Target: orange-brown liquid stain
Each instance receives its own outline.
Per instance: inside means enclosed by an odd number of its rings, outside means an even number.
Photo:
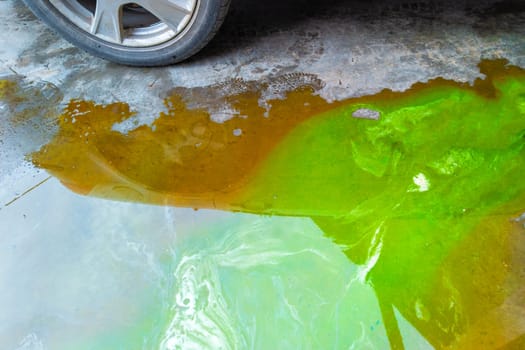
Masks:
[[[525,209],[525,193],[500,207],[498,212],[505,213],[520,208],[514,215],[497,214],[484,217],[475,228],[476,235],[470,235],[450,253],[440,268],[441,281],[447,280],[449,285],[457,286],[457,301],[461,303],[463,315],[469,322],[465,322],[456,340],[450,348],[466,350],[491,349],[515,349],[512,345],[525,344],[523,337],[525,328],[525,257],[525,226],[523,220],[517,220]],[[435,285],[438,292],[439,280]],[[433,298],[438,299],[439,292]]]
[[[5,79],[0,79],[0,102],[8,109],[5,115],[9,116],[9,122],[14,126],[18,126],[25,123],[36,116],[42,116],[46,118],[53,118],[56,114],[47,109],[54,109],[47,107],[43,108],[42,103],[47,103],[54,104],[59,102],[62,96],[54,85],[47,83],[31,84],[23,81],[22,77],[16,76],[10,76]],[[0,125],[0,129],[6,126]]]
[[[126,104],[119,103],[103,106],[87,101],[71,101],[59,119],[59,131],[53,141],[31,156],[34,164],[49,171],[75,192],[117,199],[186,206],[190,207],[230,209],[231,198],[243,185],[259,164],[285,135],[298,124],[335,106],[315,95],[310,87],[305,87],[288,93],[285,100],[276,99],[269,102],[271,110],[265,117],[265,111],[259,104],[259,93],[247,91],[227,98],[240,115],[221,123],[211,120],[208,112],[203,109],[188,109],[180,96],[174,95],[165,99],[169,111],[160,114],[151,126],[141,126],[126,133],[112,130],[113,125],[131,117],[132,113]]]

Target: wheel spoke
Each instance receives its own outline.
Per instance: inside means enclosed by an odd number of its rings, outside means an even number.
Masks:
[[[169,27],[176,33],[179,31],[180,24],[183,23],[187,16],[192,14],[192,1],[186,0],[136,0],[134,2],[143,7],[150,12]]]
[[[189,25],[193,14],[198,10],[198,0],[90,0],[47,0],[55,8],[79,28],[106,42],[116,43],[125,47],[150,47],[168,42],[175,37],[182,34],[183,29]]]
[[[99,36],[104,36],[110,39],[114,42],[122,43],[123,34],[122,17],[122,5],[121,1],[111,0],[96,0],[96,8],[91,27],[91,34]]]

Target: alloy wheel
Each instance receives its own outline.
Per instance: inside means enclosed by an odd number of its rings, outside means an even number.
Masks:
[[[199,0],[135,0],[131,3],[127,0],[50,0],[51,4],[65,17],[81,29],[109,43],[127,47],[144,48],[161,45],[182,36],[198,10]]]

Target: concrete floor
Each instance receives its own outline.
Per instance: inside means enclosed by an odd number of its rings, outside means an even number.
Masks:
[[[215,280],[209,294],[225,305],[231,295],[249,305],[261,304],[262,309],[276,306],[260,296],[270,293],[292,297],[300,289],[315,302],[328,300],[325,317],[338,316],[339,305],[356,307],[352,297],[362,295],[355,312],[371,323],[380,318],[372,288],[362,283],[352,293],[341,276],[354,276],[357,268],[342,255],[339,248],[305,219],[258,218],[239,214],[147,206],[75,196],[43,171],[29,166],[23,156],[47,141],[50,136],[46,128],[11,129],[4,121],[0,129],[0,287],[0,306],[0,349],[72,349],[66,344],[82,344],[92,349],[90,341],[107,333],[118,336],[133,320],[138,324],[149,318],[161,320],[188,295],[202,305],[197,287]],[[24,107],[42,113],[72,99],[87,99],[102,103],[121,101],[129,103],[141,122],[150,123],[164,107],[163,100],[174,88],[203,87],[218,84],[228,87],[220,91],[227,95],[230,80],[295,82],[299,77],[321,80],[319,94],[330,100],[375,93],[385,88],[404,90],[414,83],[438,77],[470,82],[480,75],[477,66],[481,59],[504,58],[525,69],[525,1],[513,0],[233,0],[230,13],[218,36],[201,52],[183,64],[152,69],[124,67],[93,57],[70,45],[38,21],[19,0],[0,0],[0,77],[17,75],[35,100]],[[264,325],[238,327],[232,304],[210,315],[220,320],[212,330],[240,348],[258,348],[248,341],[265,338]],[[388,348],[383,332],[361,344],[361,324],[342,316],[334,321],[342,331],[319,342],[329,348]],[[294,335],[268,318],[266,327],[283,331],[282,339],[294,339],[295,348],[317,347],[300,341],[325,325],[314,307],[304,307],[310,312],[300,327],[288,319],[299,331]],[[403,335],[418,349],[432,348],[403,320]],[[180,329],[180,324],[204,317],[205,311],[197,309],[186,319],[172,319],[173,329]],[[209,237],[205,234],[211,225],[228,227],[223,236]],[[0,103],[0,121],[8,120],[11,106]],[[244,292],[245,285],[252,282],[260,289],[251,296]],[[155,334],[143,348],[161,348]],[[283,291],[281,286],[296,278],[301,284]],[[227,263],[246,261],[239,273]],[[203,95],[195,104],[213,108]],[[283,227],[273,232],[267,227],[274,221]],[[288,302],[285,297],[277,310],[288,310]],[[188,285],[177,286],[177,278],[189,280]],[[98,348],[107,350],[107,343],[100,341]],[[316,276],[327,276],[326,286]],[[330,261],[318,263],[319,255]],[[44,185],[27,192],[40,182]],[[301,267],[312,266],[311,272]]]
[[[73,98],[93,99],[98,102],[126,101],[136,110],[146,115],[159,108],[159,104],[168,91],[177,86],[188,87],[203,86],[235,79],[256,80],[270,79],[291,73],[303,73],[314,74],[326,84],[321,93],[326,99],[337,99],[376,92],[384,88],[403,90],[415,82],[427,80],[438,76],[461,81],[471,81],[479,75],[476,65],[483,58],[506,58],[513,64],[525,67],[525,4],[519,0],[290,0],[270,0],[262,2],[253,0],[233,0],[230,12],[222,29],[210,45],[190,60],[178,65],[159,69],[140,69],[119,66],[91,56],[72,46],[41,24],[24,6],[21,1],[5,0],[0,2],[0,74],[16,73],[32,79],[41,79],[55,84],[64,94],[66,99]]]

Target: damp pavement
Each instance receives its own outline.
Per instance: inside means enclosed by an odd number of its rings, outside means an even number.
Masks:
[[[358,101],[347,114],[360,123],[378,123],[388,119],[365,99],[387,89],[400,92],[439,77],[460,85],[483,77],[479,63],[504,59],[517,70],[525,68],[525,7],[522,1],[473,0],[365,1],[235,1],[219,35],[200,53],[180,65],[151,69],[119,66],[91,56],[67,43],[36,20],[20,1],[0,1],[0,98],[0,223],[0,347],[7,349],[242,349],[246,348],[417,349],[448,348],[475,349],[520,348],[525,342],[525,303],[522,296],[524,254],[522,193],[514,169],[520,170],[519,136],[523,128],[519,86],[523,80],[505,85],[511,101],[498,107],[503,116],[513,111],[506,124],[486,124],[507,137],[482,143],[486,153],[462,153],[451,147],[441,171],[470,167],[481,163],[487,169],[482,187],[483,201],[468,191],[469,201],[493,209],[476,211],[475,205],[460,210],[474,213],[458,226],[451,217],[432,216],[428,225],[416,209],[409,217],[387,221],[390,198],[380,197],[381,203],[363,200],[342,223],[327,220],[344,197],[335,192],[328,206],[304,196],[295,198],[301,210],[311,204],[315,212],[285,211],[273,216],[269,202],[285,192],[262,193],[270,198],[246,211],[265,216],[226,211],[230,196],[205,196],[208,205],[199,206],[199,184],[206,183],[217,192],[225,192],[222,182],[247,170],[242,166],[263,157],[260,149],[273,149],[271,126],[256,140],[257,128],[231,122],[259,114],[269,119],[276,110],[286,117],[300,109],[302,116],[320,114],[345,101]],[[167,195],[173,191],[151,150],[162,148],[178,168],[192,164],[183,148],[170,144],[170,133],[155,141],[155,130],[169,130],[172,125],[159,122],[178,113],[197,120],[172,138],[177,143],[221,151],[221,147],[252,136],[261,146],[246,144],[256,156],[221,155],[196,164],[206,171],[207,181],[199,181],[199,172],[189,172],[182,192],[184,201]],[[351,145],[357,165],[368,170],[361,186],[382,186],[372,181],[388,170],[367,154],[384,146],[372,142],[374,147]],[[415,171],[409,192],[434,193],[434,180]],[[89,138],[92,130],[73,127],[84,116],[106,118],[111,124],[92,124],[99,138]],[[356,228],[370,233],[357,240],[340,239]],[[134,159],[119,136],[134,135]],[[67,152],[67,146],[80,150],[91,141],[98,153]],[[396,242],[381,237],[398,237],[408,243],[405,251],[394,250]],[[416,236],[383,233],[396,228]],[[416,280],[407,272],[420,262]],[[99,182],[120,184],[91,190]],[[318,173],[303,169],[294,178]],[[444,95],[431,93],[431,101],[442,101]],[[267,174],[283,169],[269,164]],[[255,192],[267,192],[267,185],[258,185]],[[440,232],[449,232],[451,239],[439,239]],[[470,102],[468,93],[453,96]],[[398,146],[404,143],[394,137],[389,144]],[[428,212],[442,210],[445,200]],[[152,160],[146,167],[135,158]],[[484,191],[511,184],[506,190]],[[479,301],[479,309],[469,304],[469,300]],[[424,93],[417,106],[427,104]],[[476,282],[464,284],[470,274]],[[291,182],[282,188],[296,189]],[[445,198],[451,191],[437,192]]]

